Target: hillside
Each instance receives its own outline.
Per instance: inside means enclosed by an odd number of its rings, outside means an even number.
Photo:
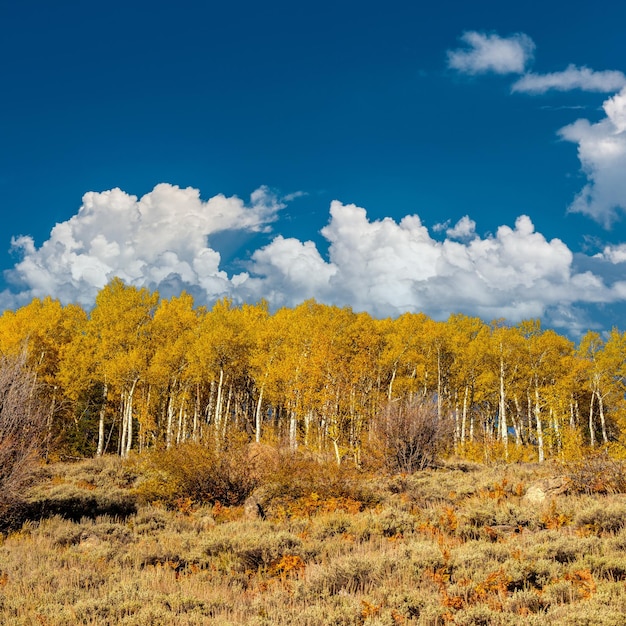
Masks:
[[[227,484],[187,448],[188,469],[181,473],[172,458],[131,455],[127,460],[109,457],[71,464],[54,464],[41,468],[27,495],[31,507],[39,516],[3,538],[0,544],[0,623],[18,626],[40,624],[59,626],[123,624],[128,625],[353,625],[438,624],[483,625],[492,624],[621,625],[626,611],[626,500],[623,494],[626,467],[601,454],[579,464],[524,464],[481,466],[459,460],[411,474],[356,471],[305,454],[283,455],[268,446],[236,449]],[[215,496],[198,502],[190,495],[201,493],[203,486]],[[230,495],[237,504],[223,505]]]

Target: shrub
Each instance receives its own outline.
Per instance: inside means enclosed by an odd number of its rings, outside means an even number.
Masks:
[[[197,503],[217,503],[230,506],[242,504],[256,486],[258,480],[249,473],[245,448],[239,445],[230,446],[220,450],[211,449],[197,443],[183,443],[168,450],[151,452],[147,457],[144,468],[144,479],[137,485],[136,492],[144,502],[160,501],[171,507],[185,498]]]
[[[626,580],[626,559],[620,554],[614,554],[612,555],[597,556],[591,555],[586,555],[584,561],[591,571],[593,575],[599,578],[614,581],[622,581]]]
[[[27,518],[34,520],[57,516],[77,522],[84,518],[93,519],[105,515],[115,518],[125,519],[137,512],[136,500],[134,496],[123,490],[112,490],[105,493],[98,493],[76,487],[72,485],[59,485],[47,491],[33,494],[24,505],[24,510]]]
[[[353,513],[363,508],[377,504],[381,498],[373,486],[364,481],[357,469],[348,465],[338,466],[334,461],[316,458],[308,453],[295,452],[279,455],[277,465],[264,477],[265,483],[255,494],[270,517],[309,517],[319,513],[340,511]]]
[[[616,533],[623,529],[626,525],[626,503],[622,502],[612,502],[608,503],[595,504],[588,508],[580,511],[576,517],[575,522],[577,527],[596,534],[607,533]]]
[[[384,556],[373,559],[367,555],[349,555],[335,559],[331,564],[320,565],[313,568],[308,578],[308,587],[307,592],[314,597],[329,594],[333,595],[341,592],[353,594],[366,593],[382,580],[385,574],[395,568],[393,561]]]
[[[24,520],[23,493],[37,466],[37,458],[46,433],[46,411],[38,396],[35,374],[26,367],[25,355],[15,358],[1,357],[0,362],[0,532],[20,525]]]
[[[611,494],[626,493],[626,462],[612,458],[605,449],[601,451],[586,455],[581,460],[565,465],[564,473],[569,483],[570,491],[574,493],[584,493],[588,494],[595,493]]]
[[[387,468],[393,472],[404,472],[408,473],[434,466],[443,443],[447,426],[443,421],[438,418],[435,404],[431,402],[422,402],[414,399],[409,401],[392,401],[381,412],[375,425],[378,435],[383,443],[384,461]]]
[[[290,533],[283,531],[273,533],[267,533],[262,536],[255,535],[243,538],[240,545],[235,550],[236,556],[244,570],[251,571],[278,565],[287,556],[302,558],[302,541]]]

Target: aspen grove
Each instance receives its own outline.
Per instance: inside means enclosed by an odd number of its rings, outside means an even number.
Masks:
[[[192,441],[218,447],[232,435],[256,442],[272,442],[289,450],[306,449],[331,455],[340,463],[361,463],[365,451],[376,449],[381,420],[394,419],[396,408],[416,401],[429,404],[432,419],[445,426],[445,451],[476,460],[544,460],[550,458],[574,458],[583,449],[606,447],[620,457],[625,431],[626,335],[615,329],[604,335],[588,331],[577,344],[552,330],[544,330],[536,319],[513,326],[500,319],[487,324],[475,316],[453,315],[446,321],[435,321],[420,313],[406,313],[395,319],[374,319],[368,314],[309,301],[271,313],[265,303],[237,305],[225,298],[209,309],[195,306],[190,294],[160,300],[158,294],[113,280],[100,291],[92,311],[46,298],[0,316],[0,354],[4,357],[24,355],[48,410],[45,453],[52,459],[77,458],[115,453],[121,456]]]

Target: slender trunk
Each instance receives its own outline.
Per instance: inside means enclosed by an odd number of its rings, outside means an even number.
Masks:
[[[603,406],[603,401],[602,396],[599,392],[599,390],[596,390],[596,393],[598,400],[599,413],[601,425],[601,429],[604,445],[608,444],[608,440],[606,426],[604,411]]]
[[[192,429],[192,441],[197,443],[198,439],[198,430],[199,422],[198,418],[199,412],[199,389],[196,384],[196,396],[194,404],[193,422]]]
[[[441,363],[441,352],[439,348],[437,351],[437,415],[438,421],[441,421],[442,415],[442,386]]]
[[[502,345],[501,347],[500,370],[500,404],[499,408],[500,430],[501,439],[504,447],[505,459],[508,459],[508,431],[506,415],[505,389],[504,376],[505,372],[504,365],[504,361],[502,353]]]
[[[255,438],[256,442],[259,443],[261,439],[262,417],[261,413],[263,397],[264,393],[264,385],[262,385],[260,391],[257,403],[255,414],[255,431],[256,429]]]
[[[182,429],[181,440],[185,442],[188,438],[188,414],[186,408],[186,401],[184,400],[181,405],[182,421]]]
[[[105,416],[106,406],[108,391],[108,385],[105,379],[103,388],[102,401],[101,407],[99,413],[98,439],[96,455],[99,457],[103,455],[104,451],[105,439]]]
[[[184,437],[183,432],[183,426],[184,406],[185,402],[184,398],[181,398],[180,407],[179,407],[177,424],[177,428],[176,443],[179,444],[183,441]]]
[[[304,439],[303,443],[305,448],[307,448],[309,444],[310,432],[311,424],[313,420],[313,411],[307,411],[304,416]]]
[[[595,433],[594,418],[593,420],[594,414],[594,404],[595,392],[593,392],[591,396],[590,403],[589,420],[590,444],[591,448],[595,446]]]
[[[215,381],[210,381],[209,396],[208,402],[205,408],[205,420],[207,425],[209,425],[211,421],[211,417],[213,416],[213,412],[215,389]]]
[[[292,452],[297,449],[297,422],[296,411],[292,408],[290,412],[289,435],[289,447]]]
[[[335,454],[336,461],[338,466],[342,465],[341,464],[341,457],[339,448],[338,443],[336,438],[335,437],[332,441]]]
[[[144,449],[148,447],[148,440],[146,430],[143,425],[143,420],[140,420],[139,427],[140,431],[139,446],[139,452],[142,453]],[[148,385],[147,393],[144,406],[145,406],[145,414],[147,415],[150,411],[150,403],[152,387]]]
[[[468,403],[469,385],[465,386],[464,394],[462,414],[461,425],[461,433],[460,437],[461,447],[465,447],[466,435],[467,411]]]
[[[455,397],[454,420],[455,424],[454,433],[454,444],[455,452],[458,451],[458,447],[460,439],[460,418],[459,411],[458,392],[455,391]]]
[[[535,414],[537,435],[538,449],[538,458],[539,462],[544,462],[544,452],[543,429],[542,421],[541,417],[540,406],[539,391],[537,381],[535,381]]]
[[[519,447],[522,445],[522,431],[523,425],[522,408],[518,398],[517,394],[515,394],[514,399],[516,410],[516,417],[514,423],[514,428],[516,440],[516,446]]]
[[[132,384],[131,388],[127,395],[127,400],[125,408],[127,425],[126,432],[126,447],[123,456],[127,457],[132,448],[133,438],[133,406],[134,392],[138,381],[136,378]]]
[[[560,453],[562,449],[562,443],[561,430],[558,418],[551,406],[550,411],[550,416],[552,420],[553,426],[555,432],[555,436],[557,449],[557,453]]]
[[[200,419],[201,415],[201,388],[199,383],[196,383],[196,408],[198,419],[199,425],[199,429],[198,440],[201,441],[203,440],[204,430],[203,431],[204,422]]]
[[[227,434],[227,431],[230,419],[230,409],[233,392],[232,384],[230,384],[229,387],[226,405],[224,414],[222,417],[222,438],[225,438]]]
[[[119,446],[118,447],[120,456],[124,457],[125,455],[127,432],[126,406],[127,404],[127,393],[124,391],[122,391],[121,398],[121,405],[120,410],[121,416],[121,420],[120,424],[121,430]]]
[[[172,440],[172,436],[174,405],[173,397],[174,389],[176,385],[176,380],[174,380],[170,388],[170,393],[168,394],[167,409],[166,439],[166,448],[169,449],[171,448]]]
[[[388,403],[390,403],[392,399],[392,395],[393,385],[395,380],[396,374],[396,367],[393,368],[391,379],[388,388],[388,392],[387,397]]]
[[[224,372],[222,367],[220,370],[215,410],[215,435],[216,441],[219,441],[220,433],[222,400],[223,390]]]

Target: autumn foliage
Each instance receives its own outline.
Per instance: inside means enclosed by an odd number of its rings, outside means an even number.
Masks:
[[[339,464],[384,465],[409,472],[434,463],[438,454],[453,453],[475,461],[573,459],[590,450],[608,449],[613,457],[622,455],[624,440],[624,377],[626,370],[626,336],[615,329],[606,335],[588,332],[578,344],[530,319],[515,326],[457,315],[441,323],[419,313],[406,313],[395,319],[374,319],[368,314],[308,301],[297,307],[270,312],[265,303],[236,305],[225,298],[209,309],[196,306],[188,293],[168,299],[115,279],[101,290],[91,311],[49,299],[39,300],[0,316],[0,354],[13,359],[24,353],[24,365],[35,379],[49,413],[43,430],[48,442],[45,451],[49,459],[72,459],[114,453],[124,457],[149,450],[169,450],[185,442],[218,450],[235,436],[292,452],[306,450]]]

